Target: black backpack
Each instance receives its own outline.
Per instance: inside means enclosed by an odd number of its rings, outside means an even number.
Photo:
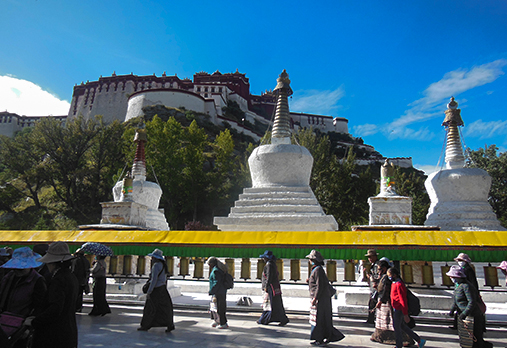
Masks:
[[[234,287],[234,280],[232,276],[232,275],[227,272],[224,275],[223,280],[223,284],[226,289],[233,289]]]
[[[407,288],[407,296],[408,308],[408,312],[410,316],[418,316],[420,313],[421,306],[420,305],[420,301],[418,297],[416,296]]]

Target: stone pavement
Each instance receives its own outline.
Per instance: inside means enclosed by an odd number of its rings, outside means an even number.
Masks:
[[[210,327],[211,321],[207,312],[197,307],[193,308],[188,304],[203,303],[208,299],[201,294],[189,294],[175,298],[175,320],[176,330],[166,334],[164,328],[154,328],[147,332],[137,331],[142,314],[142,305],[111,305],[112,314],[101,317],[91,317],[86,315],[90,310],[91,304],[87,303],[83,313],[77,313],[79,336],[79,347],[106,347],[110,348],[147,347],[208,347],[213,348],[246,347],[266,348],[271,347],[310,347],[309,342],[310,327],[307,316],[294,311],[288,313],[291,322],[283,328],[274,324],[266,326],[255,324],[260,312],[253,308],[242,311],[232,310],[228,312],[229,329],[221,330]],[[379,348],[388,346],[369,341],[370,335],[374,330],[373,326],[364,323],[364,318],[355,319],[334,317],[334,325],[346,335],[344,340],[328,345],[332,347]],[[459,348],[456,331],[449,330],[446,323],[419,323],[415,331],[422,337],[428,340],[426,347],[433,348]],[[507,327],[491,327],[486,334],[486,339],[492,342],[495,347],[507,347]],[[284,299],[288,305],[292,300],[302,304],[300,299]]]

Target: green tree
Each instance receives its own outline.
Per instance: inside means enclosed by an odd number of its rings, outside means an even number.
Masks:
[[[424,184],[427,177],[424,173],[413,168],[403,168],[397,167],[395,171],[395,180],[396,192],[401,196],[411,197],[413,199],[412,204],[412,223],[415,225],[423,225],[426,220],[426,216],[430,205],[430,199],[428,195]]]
[[[473,167],[480,168],[488,172],[492,179],[492,182],[488,200],[502,225],[502,226],[507,227],[507,153],[505,152],[499,153],[496,145],[486,146],[477,150],[467,150],[466,155],[466,166],[473,168]]]

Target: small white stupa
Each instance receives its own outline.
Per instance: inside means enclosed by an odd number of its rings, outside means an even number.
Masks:
[[[464,168],[465,161],[458,127],[464,125],[458,107],[458,103],[452,97],[445,114],[445,119],[442,125],[446,127],[446,134],[447,142],[445,156],[446,168],[431,174],[424,183],[431,201],[425,225],[439,225],[441,230],[506,230],[500,224],[488,201],[488,196],[491,184],[491,178],[487,172],[479,168]]]
[[[387,158],[381,169],[381,177],[380,192],[377,196],[368,198],[368,202],[370,207],[369,216],[369,225],[412,225],[412,198],[398,195],[396,191],[394,176],[394,166]]]
[[[146,170],[145,153],[144,148],[147,141],[147,136],[144,129],[138,129],[134,140],[137,144],[136,152],[132,169],[132,177],[129,173],[122,181],[117,182],[113,189],[114,202],[107,202],[101,203],[102,207],[102,214],[101,225],[119,228],[140,227],[145,229],[166,231],[169,230],[169,226],[162,211],[158,209],[160,199],[163,191],[157,183],[146,181]]]
[[[214,217],[214,223],[221,231],[332,231],[338,229],[338,224],[333,216],[325,215],[309,185],[310,178],[313,162],[313,158],[305,147],[291,144],[290,121],[288,102],[288,96],[292,94],[288,74],[284,70],[277,80],[277,85],[274,91],[278,94],[275,117],[272,134],[271,144],[258,146],[252,153],[248,160],[252,181],[252,188],[246,188],[227,217]]]

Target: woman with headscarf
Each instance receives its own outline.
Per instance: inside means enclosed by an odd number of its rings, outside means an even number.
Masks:
[[[310,312],[311,336],[310,335],[311,344],[315,346],[324,346],[331,342],[341,341],[345,336],[340,331],[333,327],[332,310],[332,303],[331,298],[335,292],[328,280],[326,273],[322,266],[324,265],[324,260],[319,251],[312,250],[310,254],[306,256],[312,262],[312,268],[310,277],[308,281],[309,285],[311,307]]]
[[[220,329],[226,329],[228,326],[226,315],[226,296],[227,290],[224,284],[224,277],[228,270],[226,265],[215,257],[210,257],[207,262],[207,263],[211,270],[209,278],[210,289],[208,294],[212,296],[210,307],[211,320],[212,318],[213,322],[211,326]]]
[[[173,308],[173,304],[167,288],[167,277],[168,269],[162,250],[156,249],[151,253],[147,255],[152,258],[152,263],[151,272],[149,276],[149,286],[146,295],[146,301],[143,311],[143,315],[140,326],[137,330],[142,331],[147,331],[153,327],[166,327],[166,333],[175,330]]]
[[[470,334],[472,333],[476,340],[473,344],[473,348],[481,348],[492,347],[491,343],[484,341],[483,336],[485,322],[484,317],[478,306],[478,293],[474,286],[467,278],[464,269],[459,266],[451,266],[450,270],[445,274],[451,278],[455,285],[454,294],[454,301],[450,313],[452,316],[456,311],[458,318],[458,334],[460,338],[460,345],[465,342],[470,343]]]
[[[76,278],[71,272],[71,261],[74,257],[70,254],[68,245],[64,242],[55,242],[50,244],[47,253],[37,261],[46,263],[52,276],[48,285],[47,294],[41,313],[35,316],[35,318],[30,317],[25,320],[25,324],[30,324],[34,327],[33,348],[73,348],[77,347],[78,341],[78,332],[75,313],[75,307],[79,286]]]
[[[106,295],[106,267],[105,256],[96,255],[91,272],[93,279],[93,307],[91,311],[88,315],[93,316],[103,316],[111,312],[110,308],[107,302]]]
[[[261,316],[256,323],[260,324],[267,325],[271,322],[279,322],[279,326],[285,326],[289,321],[284,309],[281,290],[279,280],[279,275],[276,263],[276,258],[270,250],[266,250],[260,257],[266,261],[263,271],[262,276],[263,308],[264,308]]]
[[[0,282],[0,313],[9,316],[19,317],[21,322],[22,318],[38,314],[42,308],[47,289],[45,279],[35,270],[43,264],[35,260],[41,256],[35,253],[28,247],[15,249],[11,259],[2,265],[1,268],[9,271]],[[18,330],[14,329],[5,332],[7,337],[1,337],[5,339],[12,335],[20,335],[24,330]],[[25,338],[17,341],[14,347],[26,347],[27,343]],[[1,344],[3,339],[0,339]]]
[[[387,344],[396,344],[396,339],[393,324],[393,320],[391,302],[390,296],[392,283],[387,274],[387,271],[390,267],[389,259],[383,258],[385,260],[380,260],[377,266],[380,279],[377,286],[378,296],[376,307],[376,311],[375,332],[371,335],[370,340],[376,342]],[[405,333],[403,335],[404,346],[408,346],[413,345],[414,341]]]

